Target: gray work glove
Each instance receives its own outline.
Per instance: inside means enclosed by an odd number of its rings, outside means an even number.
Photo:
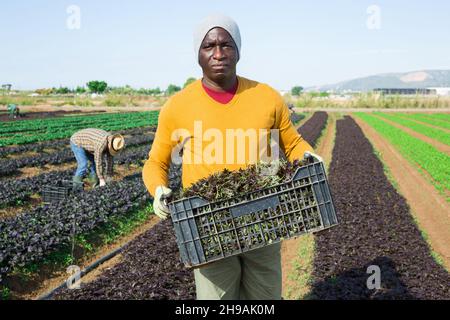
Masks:
[[[311,158],[313,158],[317,160],[318,161],[323,162],[323,158],[318,155],[312,152],[308,151],[307,150],[304,154],[304,159]]]
[[[159,218],[163,220],[167,219],[170,215],[170,211],[166,204],[164,203],[164,199],[171,195],[172,194],[172,190],[171,189],[164,186],[158,186],[155,191],[155,195],[153,204],[153,208],[155,213]]]

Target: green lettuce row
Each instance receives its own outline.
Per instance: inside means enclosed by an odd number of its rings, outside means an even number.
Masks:
[[[93,119],[81,120],[72,122],[68,122],[45,124],[38,124],[30,125],[18,128],[8,128],[0,129],[0,135],[14,134],[26,132],[47,131],[57,129],[64,128],[68,126],[85,126],[90,124],[107,123],[125,121],[147,120],[151,120],[154,118],[150,117],[145,118],[143,117],[128,117],[124,118],[119,118],[97,119]]]
[[[75,132],[79,130],[80,128],[67,127],[63,132],[50,133],[40,134],[36,134],[11,138],[1,139],[0,142],[0,147],[10,145],[14,145],[25,144],[34,142],[51,140],[67,138],[71,136]],[[157,125],[157,119],[146,119],[144,120],[136,121],[122,122],[115,124],[104,124],[96,126],[98,128],[111,131],[122,130],[152,125]]]
[[[400,117],[397,115],[383,113],[375,112],[375,114],[389,120],[409,128],[414,131],[436,140],[447,145],[450,145],[450,135],[446,132],[441,130],[417,123],[417,122]]]
[[[22,132],[6,133],[0,133],[0,139],[5,138],[10,138],[21,137],[25,135],[38,135],[65,132],[68,128],[75,129],[79,128],[79,129],[91,127],[97,127],[112,126],[122,124],[124,121],[129,122],[134,122],[139,121],[140,123],[145,122],[149,123],[153,123],[156,119],[118,119],[113,121],[111,120],[105,120],[93,122],[82,122],[78,123],[61,125],[57,127],[49,127],[37,128],[26,130],[25,128]]]
[[[412,114],[399,114],[401,115],[408,118],[427,123],[434,126],[443,128],[448,129],[450,130],[450,122],[441,119],[431,118],[424,114],[419,114],[416,113]],[[449,118],[450,120],[450,116],[449,114]]]
[[[450,114],[448,113],[434,113],[432,114],[423,114],[426,116],[434,119],[438,119],[444,121],[450,122]]]
[[[25,120],[17,122],[9,122],[4,124],[0,129],[0,133],[14,132],[30,130],[65,126],[69,124],[86,123],[113,121],[122,121],[140,119],[147,119],[151,120],[157,118],[159,113],[158,111],[153,111],[151,112],[142,112],[110,114],[104,114],[91,116],[71,117],[64,118],[64,117],[55,118],[42,120],[43,119],[33,120]]]
[[[450,190],[450,157],[447,155],[439,151],[431,145],[419,139],[414,137],[374,116],[364,113],[355,113],[355,115],[367,123],[396,147],[401,154],[409,161],[414,164],[419,166],[429,173],[433,180],[433,184],[440,192],[444,192]]]

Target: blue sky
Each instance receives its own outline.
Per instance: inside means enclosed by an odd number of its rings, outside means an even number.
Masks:
[[[305,1],[283,0],[272,1],[236,0],[221,1],[211,0],[172,1],[132,0],[128,1],[58,0],[23,1],[18,0],[0,3],[0,83],[11,83],[18,89],[33,89],[63,85],[71,87],[84,84],[90,80],[104,80],[115,86],[128,84],[134,87],[166,87],[170,83],[182,85],[188,76],[201,77],[201,70],[196,61],[192,43],[192,32],[196,24],[209,13],[224,13],[235,19],[241,29],[242,43],[242,55],[238,67],[238,74],[271,85],[279,90],[288,89],[295,85],[308,86],[326,84],[379,73],[412,71],[424,69],[450,69],[450,18],[450,2],[445,0],[425,1],[392,0],[388,1],[353,1],[347,0],[325,1]],[[72,30],[66,26],[70,15],[66,10],[71,4],[80,8],[80,28]],[[372,5],[376,5],[380,13],[380,20],[366,10]],[[379,22],[379,29],[369,29],[367,20]]]

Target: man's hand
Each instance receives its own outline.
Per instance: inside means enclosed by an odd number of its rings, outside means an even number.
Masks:
[[[155,191],[155,195],[153,204],[153,208],[155,213],[159,218],[163,220],[168,218],[170,216],[170,212],[166,204],[164,204],[164,199],[172,194],[172,190],[171,189],[164,186],[158,186]]]
[[[99,182],[99,186],[102,187],[106,185],[106,181],[104,179],[100,179]]]
[[[323,162],[323,159],[319,156],[318,155],[313,153],[309,151],[306,151],[304,154],[304,159],[310,158],[310,157],[314,158],[318,161]]]

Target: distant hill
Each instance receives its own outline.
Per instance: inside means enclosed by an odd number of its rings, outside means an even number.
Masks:
[[[418,88],[441,87],[450,87],[450,70],[425,70],[421,71],[417,71],[404,73],[389,73],[359,78],[334,84],[320,86],[307,88],[306,91],[333,91],[337,92],[348,91],[363,91],[361,92],[371,91],[376,88]]]

